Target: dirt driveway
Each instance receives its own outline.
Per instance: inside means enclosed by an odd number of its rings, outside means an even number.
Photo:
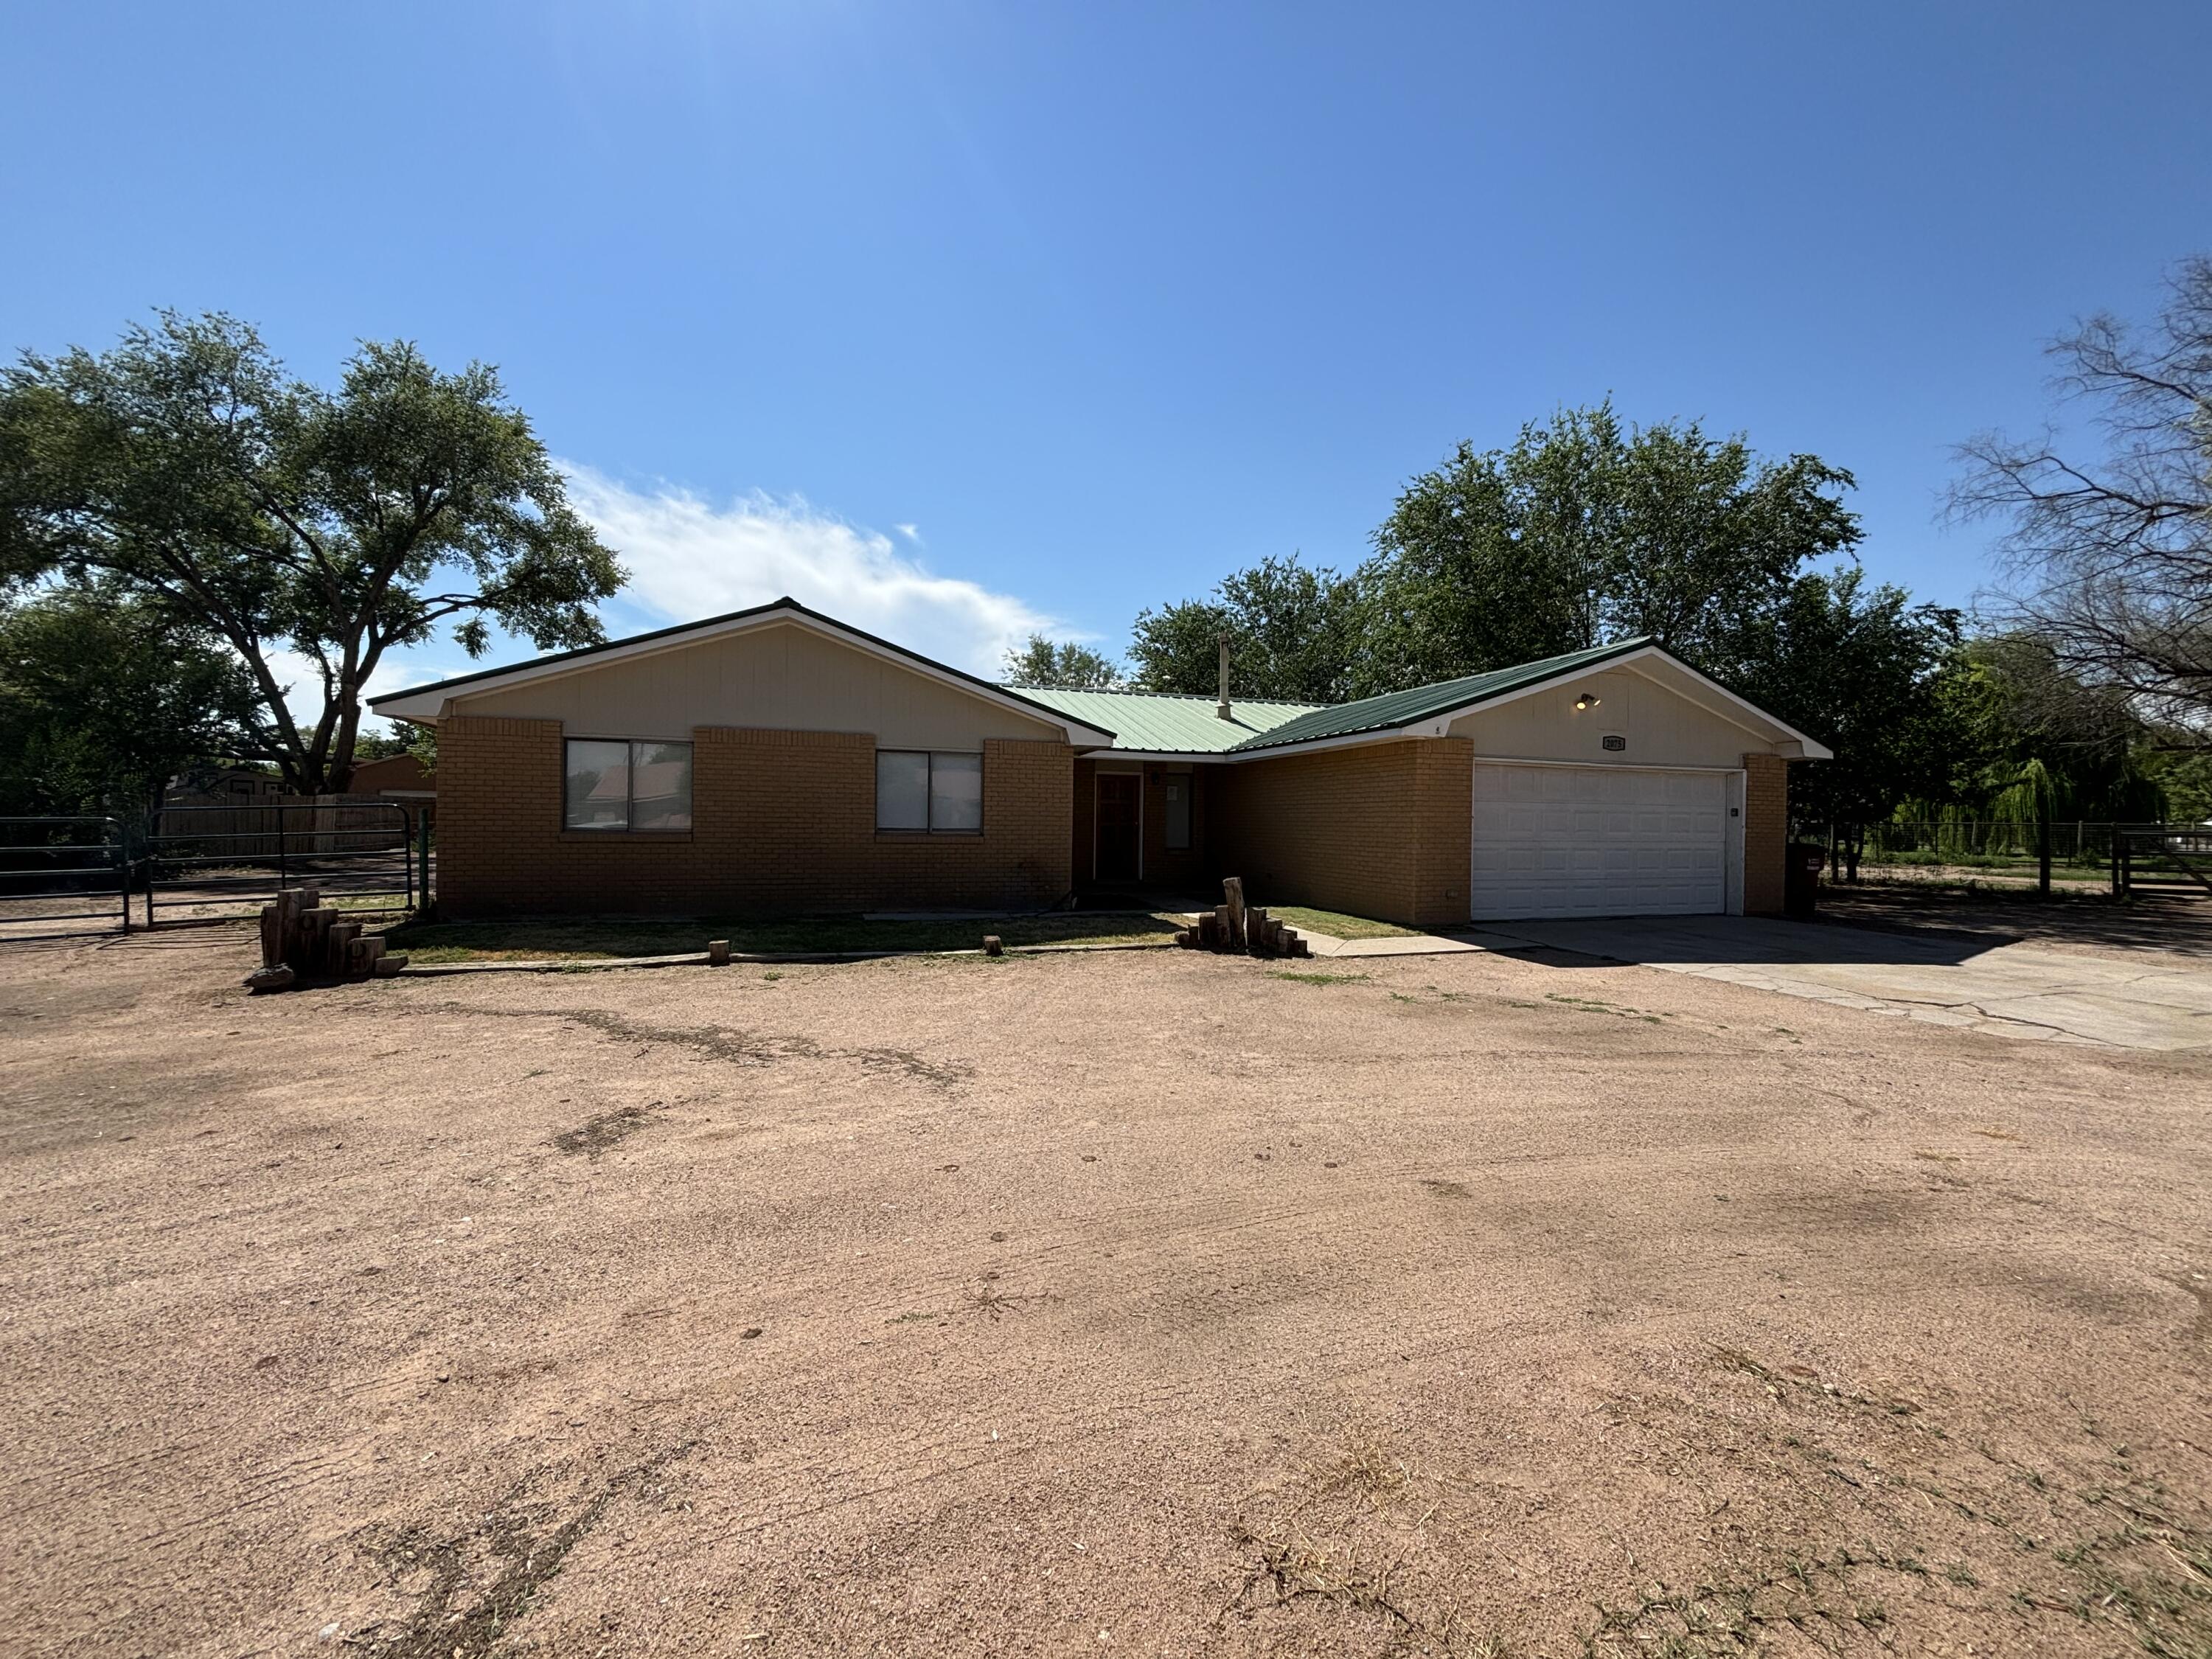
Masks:
[[[1638,967],[1559,966],[1493,953],[1315,966],[1319,980],[1177,952],[409,981],[249,1000],[243,939],[204,933],[0,954],[6,1229],[0,1244],[0,1651],[83,1654],[1200,1654],[2204,1653],[2212,1639],[2212,1141],[2208,1059],[2016,1042]]]

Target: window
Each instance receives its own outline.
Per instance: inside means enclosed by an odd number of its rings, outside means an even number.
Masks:
[[[1164,781],[1164,844],[1167,850],[1182,851],[1191,849],[1193,775],[1185,774],[1167,774]]]
[[[978,835],[982,830],[982,757],[973,752],[884,750],[878,751],[877,823],[878,830]]]
[[[688,831],[691,829],[692,744],[638,740],[568,739],[565,744],[563,827],[570,830]]]

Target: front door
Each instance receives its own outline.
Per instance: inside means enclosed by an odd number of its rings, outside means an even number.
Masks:
[[[1103,882],[1134,882],[1139,876],[1140,777],[1136,774],[1102,773],[1097,775],[1095,879]]]

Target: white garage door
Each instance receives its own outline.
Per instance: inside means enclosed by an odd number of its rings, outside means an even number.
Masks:
[[[1474,919],[1711,914],[1726,910],[1727,775],[1620,769],[1476,764],[1474,784],[1470,915]]]

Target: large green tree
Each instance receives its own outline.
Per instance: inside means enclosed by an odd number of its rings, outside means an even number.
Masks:
[[[407,343],[363,343],[332,391],[289,378],[250,326],[226,316],[163,313],[155,327],[133,327],[110,353],[27,354],[0,376],[0,580],[96,583],[219,638],[241,663],[257,701],[242,750],[274,762],[296,792],[343,790],[351,771],[362,690],[388,650],[423,641],[445,625],[472,656],[485,649],[492,622],[549,648],[587,644],[602,636],[593,606],[620,586],[621,566],[567,502],[561,477],[523,413],[507,401],[495,371],[482,364],[444,374]],[[288,684],[284,653],[306,659],[313,680],[304,690]]]
[[[1138,683],[1150,690],[1212,695],[1218,684],[1218,642],[1224,635],[1231,641],[1231,695],[1265,700],[1327,702],[1349,696],[1356,653],[1353,584],[1332,570],[1305,566],[1295,553],[1288,558],[1273,557],[1223,580],[1211,599],[1188,600],[1139,612],[1129,654]]]
[[[1006,650],[1002,660],[1002,680],[1006,684],[1024,688],[1074,690],[1107,690],[1120,686],[1124,679],[1120,667],[1104,654],[1073,641],[1054,641],[1041,633],[1032,633],[1021,648]]]
[[[1946,696],[1946,678],[1960,649],[1960,617],[1954,610],[1912,602],[1907,592],[1893,585],[1869,586],[1857,567],[1799,575],[1768,604],[1737,621],[1729,637],[1711,641],[1706,665],[1754,702],[1831,747],[1834,759],[1791,768],[1790,791],[1793,817],[1835,829],[1854,878],[1867,826],[1889,819],[1903,799],[1941,791],[1948,784],[1965,729],[1955,703]]]
[[[1841,504],[1852,476],[1810,455],[1761,459],[1741,438],[1712,439],[1695,422],[1628,428],[1607,403],[1525,426],[1510,447],[1484,452],[1462,442],[1443,466],[1413,480],[1374,536],[1375,555],[1358,573],[1359,652],[1351,676],[1356,690],[1370,694],[1466,675],[1647,633],[1694,662],[1726,656],[1746,620],[1778,604],[1808,562],[1850,551],[1861,537],[1856,516]]]
[[[0,605],[0,811],[32,814],[112,812],[134,815],[154,805],[168,779],[196,763],[235,753],[253,706],[253,691],[235,656],[219,641],[155,605],[102,588],[72,587],[36,593],[23,601]]]

